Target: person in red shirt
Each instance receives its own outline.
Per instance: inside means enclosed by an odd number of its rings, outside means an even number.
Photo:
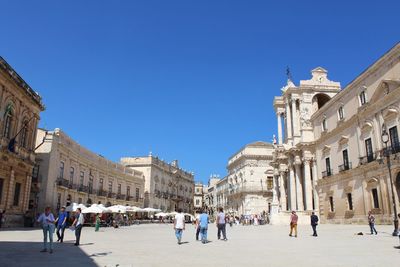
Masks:
[[[293,232],[294,229],[295,237],[297,237],[297,230],[298,216],[295,211],[292,211],[292,213],[290,219],[290,232],[289,236],[292,236]]]

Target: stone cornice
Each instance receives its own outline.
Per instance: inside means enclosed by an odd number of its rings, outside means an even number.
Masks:
[[[34,91],[22,78],[7,62],[5,59],[0,56],[0,69],[7,73],[9,77],[13,80],[18,87],[23,89],[25,94],[35,103],[39,106],[39,107],[42,112],[45,108],[42,102],[42,100],[39,94]]]

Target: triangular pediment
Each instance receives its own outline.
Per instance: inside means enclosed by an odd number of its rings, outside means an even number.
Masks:
[[[371,98],[369,102],[372,103],[373,103],[381,99],[395,90],[400,88],[400,80],[388,79],[384,80],[382,80],[377,87]]]

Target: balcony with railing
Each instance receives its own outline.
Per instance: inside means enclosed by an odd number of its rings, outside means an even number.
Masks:
[[[322,176],[323,178],[328,177],[332,175],[333,175],[333,174],[332,170],[327,170],[322,172]]]
[[[79,185],[77,189],[79,193],[80,192],[83,192],[88,193],[89,189],[88,191],[88,186],[83,185]]]
[[[341,172],[346,171],[352,169],[352,164],[350,161],[349,163],[340,165],[338,166],[339,172]]]
[[[377,159],[377,155],[379,155],[375,152],[370,154],[369,154],[365,156],[359,158],[360,160],[360,165],[364,165],[374,161]]]
[[[107,197],[108,193],[107,191],[100,189],[97,191],[97,195],[103,197]]]
[[[127,197],[126,196],[122,194],[117,194],[116,197],[116,199],[123,200]]]
[[[69,180],[62,178],[58,177],[56,181],[57,185],[63,187],[68,188],[69,184]]]

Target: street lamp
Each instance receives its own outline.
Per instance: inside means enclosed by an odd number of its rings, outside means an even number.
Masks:
[[[399,222],[397,216],[397,208],[395,200],[394,189],[392,178],[391,169],[390,152],[388,149],[389,135],[387,132],[385,124],[383,124],[382,127],[382,133],[381,137],[382,141],[385,145],[385,148],[384,153],[386,157],[387,161],[387,165],[389,174],[391,189],[393,206],[394,216],[394,231],[392,235],[394,236],[398,236],[399,232],[398,228]]]

